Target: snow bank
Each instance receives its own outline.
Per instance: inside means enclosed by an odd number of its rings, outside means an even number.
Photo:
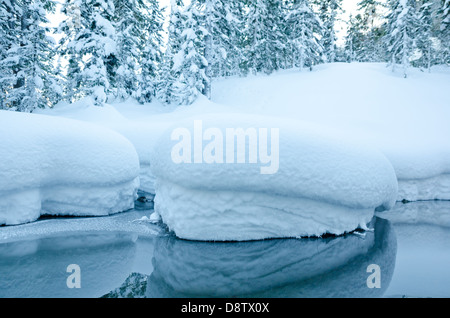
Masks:
[[[153,105],[142,105],[131,99],[126,102],[119,103],[112,105],[106,104],[102,107],[95,106],[92,99],[88,97],[71,104],[61,102],[52,109],[37,110],[38,113],[52,116],[69,118],[87,122],[114,130],[128,139],[133,145],[139,157],[140,170],[139,174],[140,182],[139,190],[153,194],[155,193],[155,179],[151,171],[150,155],[155,149],[155,143],[162,133],[172,125],[179,118],[186,117],[184,111],[193,111],[186,108],[180,108],[181,111],[168,112],[174,108]],[[207,106],[211,106],[210,101]]]
[[[399,184],[398,201],[406,200],[409,201],[432,200],[450,200],[450,143],[446,140],[442,143],[436,138],[434,142],[417,139],[414,141],[405,142],[410,148],[403,146],[398,147],[404,151],[401,151],[380,147],[389,159],[395,169]],[[443,131],[447,139],[450,134]],[[409,144],[414,142],[415,146]]]
[[[156,144],[156,149],[151,158],[153,173],[156,177],[155,211],[161,215],[163,221],[181,238],[199,240],[249,240],[280,237],[319,236],[326,233],[339,234],[362,228],[372,219],[375,209],[389,209],[395,202],[397,195],[397,181],[393,168],[382,154],[365,146],[344,141],[330,132],[325,133],[323,128],[288,119],[240,114],[210,114],[180,121],[164,133]],[[252,131],[259,135],[257,148],[255,138],[247,138],[240,149],[238,138],[226,139],[228,129],[240,129],[253,136]],[[188,140],[192,150],[180,149],[180,145]],[[239,163],[239,156],[245,152],[245,163]],[[179,138],[179,132],[190,134],[189,138]],[[180,155],[192,163],[178,162]],[[216,133],[215,137],[205,141],[210,133]],[[258,150],[251,162],[251,154],[254,149]],[[203,142],[198,142],[199,137],[205,137]],[[207,163],[213,157],[214,163]],[[265,129],[271,133],[264,135]],[[199,133],[199,122],[202,126]]]
[[[362,141],[382,151],[393,165],[399,181],[399,193],[398,200],[417,200],[450,199],[450,97],[448,90],[450,79],[450,68],[435,70],[429,73],[412,68],[407,79],[385,67],[385,63],[332,63],[318,66],[313,72],[301,72],[297,70],[282,71],[269,76],[250,76],[246,78],[230,78],[218,80],[214,83],[212,100],[228,107],[229,111],[237,110],[245,112],[296,118],[334,128],[351,137]]]
[[[240,242],[232,244],[216,242],[196,242],[177,239],[173,237],[160,237],[156,240],[153,263],[155,269],[149,279],[146,296],[150,298],[173,297],[285,297],[380,297],[388,287],[393,274],[396,256],[396,238],[392,227],[388,221],[381,219],[374,219],[374,232],[367,232],[365,236],[349,235],[325,239],[286,239]],[[366,267],[371,264],[380,265],[381,275],[381,288],[368,288],[366,284],[369,274]]]
[[[132,144],[122,136],[111,130],[79,121],[49,116],[0,111],[0,133],[2,137],[0,152],[0,224],[16,224],[34,221],[42,214],[83,216],[90,215],[104,215],[119,212],[133,208],[139,181],[139,163],[137,154]]]

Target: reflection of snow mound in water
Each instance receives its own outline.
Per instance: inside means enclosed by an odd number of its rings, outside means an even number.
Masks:
[[[394,208],[387,213],[383,212],[377,214],[379,217],[387,219],[395,224],[401,223],[410,224],[427,224],[450,227],[450,201],[422,201],[405,203],[397,202]]]
[[[76,235],[53,236],[36,240],[11,242],[0,244],[0,297],[22,298],[99,297],[123,283],[132,268],[136,236],[131,234],[100,233],[94,234],[81,233]],[[80,266],[81,288],[67,288],[66,281],[72,272],[65,272],[70,264],[76,264]]]
[[[398,179],[399,186],[398,199],[399,201],[404,200],[412,201],[425,200],[450,200],[450,173],[440,175],[421,179]]]
[[[386,220],[375,218],[375,232],[367,232],[364,237],[349,235],[325,239],[283,239],[247,242],[227,243],[196,242],[181,240],[174,237],[160,237],[156,243],[153,261],[155,269],[150,278],[147,290],[147,297],[329,297],[381,297],[389,284],[394,270],[396,250],[396,238],[390,223]],[[371,264],[378,264],[381,270],[381,288],[368,288],[366,283],[369,275],[366,268]]]
[[[216,241],[239,241],[275,238],[318,236],[328,233],[340,235],[364,227],[372,218],[375,210],[388,209],[394,205],[397,197],[397,180],[392,166],[385,156],[375,149],[347,139],[340,139],[336,133],[309,123],[289,119],[239,114],[208,114],[175,123],[173,127],[162,134],[151,157],[153,172],[156,178],[155,211],[161,215],[163,221],[180,238],[195,240]],[[271,173],[265,172],[264,168],[270,168]],[[208,134],[212,134],[214,138],[207,139]]]

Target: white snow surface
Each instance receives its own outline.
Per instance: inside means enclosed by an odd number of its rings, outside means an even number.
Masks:
[[[312,72],[292,70],[277,73],[270,76],[250,76],[246,78],[220,79],[213,84],[212,101],[223,105],[230,111],[238,110],[242,112],[281,116],[298,119],[334,128],[352,139],[358,139],[362,142],[377,148],[385,154],[394,167],[399,183],[399,199],[418,200],[449,199],[449,190],[441,188],[442,180],[448,185],[450,170],[450,95],[448,91],[450,84],[450,71],[449,67],[433,68],[430,74],[411,67],[408,79],[404,79],[400,73],[394,73],[382,63],[335,63],[317,66]]]
[[[133,208],[139,185],[139,165],[138,156],[132,144],[125,138],[112,130],[80,121],[34,114],[0,111],[0,131],[2,138],[0,151],[0,224],[12,225],[34,221],[44,214],[59,215],[75,215],[79,216],[106,215],[123,211]]]
[[[179,121],[162,135],[156,145],[157,152],[151,157],[152,171],[156,178],[155,210],[174,233],[183,238],[199,240],[247,240],[277,237],[319,236],[326,233],[343,234],[359,227],[364,228],[371,219],[376,208],[388,209],[394,205],[397,195],[397,180],[393,168],[383,154],[364,145],[342,140],[335,133],[331,134],[327,129],[299,121],[252,115],[234,114],[211,114]],[[170,139],[175,128],[186,128],[195,137],[194,121],[201,119],[204,132],[211,128],[222,130],[224,137],[228,128],[239,129],[279,128],[279,168],[274,174],[261,174],[261,163],[194,163],[195,151],[191,151],[192,163],[178,163],[173,160],[172,149],[179,141]],[[225,147],[230,146],[227,138]],[[269,139],[269,144],[276,141]],[[249,140],[246,148],[250,148]],[[209,143],[205,141],[203,147]]]

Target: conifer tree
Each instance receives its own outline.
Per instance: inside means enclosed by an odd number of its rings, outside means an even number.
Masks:
[[[360,16],[361,20],[359,25],[363,36],[361,39],[361,45],[359,53],[359,57],[360,61],[365,62],[378,62],[382,60],[381,51],[382,41],[380,41],[379,31],[379,27],[376,26],[376,21],[381,18],[381,13],[382,3],[377,0],[361,0],[358,4],[358,10],[362,14]]]
[[[50,0],[21,0],[14,3],[14,7],[9,7],[12,20],[8,22],[8,33],[10,42],[6,44],[8,50],[3,53],[4,57],[0,68],[8,74],[6,84],[8,93],[5,97],[4,104],[9,108],[24,112],[32,112],[36,107],[43,108],[54,105],[59,95],[49,93],[52,89],[58,91],[57,82],[54,77],[54,39],[47,34],[50,30],[45,24],[47,20],[47,12],[54,10],[55,3]]]
[[[321,61],[323,49],[320,44],[320,40],[316,37],[322,33],[322,25],[320,21],[309,5],[308,0],[293,0],[289,9],[289,11],[285,19],[285,26],[293,61],[294,65],[300,68],[300,70],[304,67],[311,67]]]
[[[183,17],[181,11],[184,5],[182,0],[171,0],[168,31],[168,39],[165,51],[162,58],[159,80],[157,86],[157,96],[160,101],[167,104],[176,103],[175,98],[175,84],[179,76],[174,68],[174,57],[181,49],[181,35],[183,24]]]
[[[283,67],[287,52],[287,48],[285,44],[287,39],[282,26],[283,13],[282,2],[278,0],[248,0],[248,11],[246,21],[247,30],[245,35],[247,38],[247,46],[246,53],[248,61],[247,66],[250,72],[255,73],[263,72],[269,74]]]
[[[157,0],[146,0],[146,6],[145,15],[139,19],[137,24],[141,31],[141,35],[138,39],[141,54],[140,65],[139,88],[133,96],[143,103],[146,102],[151,102],[153,98],[157,96],[158,84],[160,73],[159,71],[162,63],[162,52],[163,40],[162,36],[163,30],[163,12]]]
[[[114,3],[110,0],[80,0],[78,3],[80,14],[80,19],[79,26],[75,30],[75,34],[73,40],[70,44],[69,48],[73,48],[74,52],[74,69],[77,69],[77,63],[81,71],[75,80],[79,82],[78,94],[80,97],[87,96],[91,96],[96,105],[103,105],[107,98],[107,94],[115,93],[110,83],[115,78],[116,66],[116,52],[115,31],[112,21],[114,14]],[[69,69],[68,77],[71,74]]]
[[[390,6],[391,10],[387,18],[387,33],[385,37],[385,40],[387,44],[390,63],[394,72],[397,63],[402,64],[403,75],[406,79],[408,73],[408,69],[410,65],[410,59],[415,48],[415,38],[417,29],[419,24],[415,9],[415,0],[390,0]]]
[[[318,7],[319,17],[323,24],[323,35],[321,40],[321,44],[323,48],[324,55],[324,59],[328,62],[336,62],[336,39],[337,41],[335,26],[337,19],[338,14],[342,11],[341,4],[341,0],[316,0],[315,3]]]
[[[60,24],[57,29],[58,33],[63,34],[59,42],[58,50],[58,54],[66,59],[68,63],[66,73],[65,88],[64,86],[65,99],[70,102],[73,102],[82,96],[80,91],[82,75],[82,62],[80,53],[78,50],[76,39],[77,34],[81,31],[81,0],[66,0],[62,5],[61,12],[66,17]]]
[[[429,0],[423,0],[422,4],[419,9],[418,14],[418,26],[416,32],[416,44],[417,48],[421,51],[422,55],[418,62],[418,66],[425,67],[429,72],[431,66],[433,62],[433,56],[434,54],[432,38],[433,36],[433,17],[432,2]]]
[[[17,57],[10,53],[16,49],[18,41],[18,36],[19,26],[18,28],[19,18],[18,11],[20,10],[15,0],[8,1],[1,1],[0,4],[0,109],[7,109],[13,106],[7,103],[6,100],[7,93],[11,90],[14,85],[16,85],[15,76],[18,70],[18,63]]]
[[[360,61],[360,55],[363,36],[361,28],[361,15],[359,14],[355,16],[350,15],[349,17],[347,33],[345,39],[345,53],[347,62]]]
[[[117,64],[115,83],[116,89],[116,97],[123,100],[132,95],[138,88],[138,72],[140,60],[140,48],[139,37],[142,31],[138,23],[142,18],[142,11],[144,8],[144,4],[142,0],[116,0],[113,21],[116,33],[115,38],[117,46],[116,52]]]
[[[181,22],[180,47],[173,57],[173,71],[176,76],[176,80],[173,85],[172,100],[179,104],[188,105],[193,103],[199,95],[205,93],[206,84],[210,79],[206,74],[207,61],[204,56],[205,48],[204,38],[207,32],[202,25],[204,17],[199,9],[200,4],[197,0],[193,0],[181,14]]]
[[[439,28],[438,37],[441,43],[441,63],[445,63],[450,64],[450,0],[441,0],[440,7],[437,13],[439,17]]]

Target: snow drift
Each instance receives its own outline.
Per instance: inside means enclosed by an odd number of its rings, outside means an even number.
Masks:
[[[366,228],[366,224],[372,219],[375,209],[382,210],[392,207],[397,196],[397,180],[392,166],[382,154],[365,146],[344,141],[330,132],[325,133],[323,128],[298,121],[261,116],[237,114],[210,114],[180,121],[164,133],[156,144],[156,149],[151,158],[153,173],[156,177],[155,211],[176,235],[182,238],[197,240],[250,240],[281,237],[319,236],[326,233],[341,234],[360,228]],[[251,162],[252,138],[247,136],[246,145],[239,147],[237,139],[227,140],[218,138],[219,134],[209,140],[204,139],[201,151],[206,155],[209,149],[216,161],[210,163],[198,163],[198,133],[205,137],[211,132],[226,134],[229,128],[260,132],[263,128],[279,129],[279,139],[263,152],[262,135],[258,137],[259,160]],[[174,149],[178,149],[180,141],[172,140],[179,128],[191,133],[193,150],[186,156],[186,149],[179,151],[191,163],[179,162],[173,158]],[[261,154],[275,150],[275,143],[279,150],[278,168],[274,173],[264,174],[261,169],[268,166],[261,160]],[[240,158],[239,150],[247,151],[245,163],[226,163],[229,147],[233,149],[233,158]],[[200,117],[202,125],[202,133],[194,126]],[[219,150],[222,141],[224,149]]]
[[[393,73],[384,63],[331,63],[317,66],[312,72],[301,72],[294,70],[278,72],[269,76],[251,76],[244,78],[226,78],[217,80],[213,86],[212,101],[225,106],[230,112],[234,110],[257,114],[284,116],[290,118],[296,118],[334,128],[354,139],[358,139],[379,149],[391,161],[399,181],[398,200],[450,200],[450,95],[448,91],[450,80],[449,67],[436,68],[430,73],[411,68],[407,80],[400,74]]]
[[[0,148],[0,218],[0,224],[16,224],[34,221],[42,214],[83,216],[92,215],[106,215],[133,208],[139,182],[139,163],[137,154],[133,146],[126,138],[111,130],[79,121],[49,116],[4,111],[0,111],[0,133],[2,137]]]

